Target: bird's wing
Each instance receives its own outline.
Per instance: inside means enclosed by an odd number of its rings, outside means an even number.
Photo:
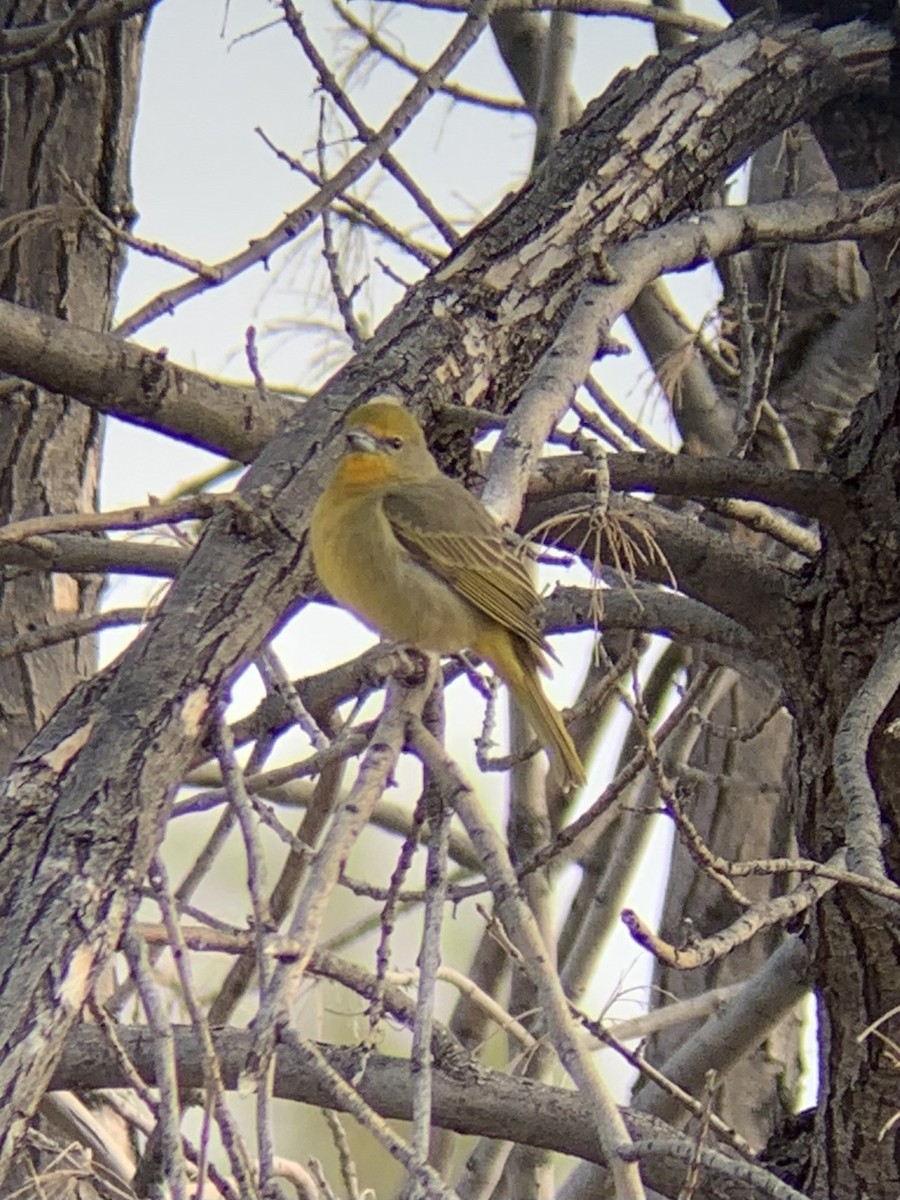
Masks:
[[[504,538],[503,532],[479,502],[461,486],[453,486],[452,481],[442,479],[439,483],[407,484],[386,494],[383,501],[384,512],[399,542],[415,560],[445,581],[476,608],[522,638],[538,652],[536,656],[541,662],[541,652],[555,656],[541,633],[536,617],[539,600],[524,562]]]

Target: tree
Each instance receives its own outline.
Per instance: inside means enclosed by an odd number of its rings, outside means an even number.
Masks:
[[[227,1153],[209,1169],[225,1195],[274,1195],[279,1175],[314,1190],[305,1170],[275,1154],[271,1105],[276,1094],[353,1113],[410,1172],[407,1194],[450,1195],[452,1144],[431,1129],[476,1133],[483,1139],[454,1183],[458,1194],[550,1194],[549,1150],[582,1158],[561,1194],[677,1195],[695,1172],[707,1196],[897,1196],[893,1018],[900,984],[895,955],[897,538],[896,121],[889,85],[894,37],[887,6],[789,5],[712,32],[674,7],[654,13],[665,52],[617,78],[579,117],[568,81],[573,23],[561,10],[545,21],[487,1],[440,5],[465,13],[445,48],[378,129],[367,126],[344,79],[322,55],[295,5],[285,0],[281,15],[327,100],[316,169],[293,159],[314,190],[286,219],[215,270],[205,264],[108,335],[108,292],[95,285],[84,316],[36,284],[0,302],[0,367],[37,396],[33,412],[113,413],[252,465],[232,495],[185,495],[142,511],[96,517],[49,493],[39,515],[9,502],[0,555],[30,581],[134,569],[174,580],[126,654],[69,691],[54,713],[21,730],[2,793],[0,1171],[9,1172],[48,1088],[133,1087],[148,1106],[132,1192],[186,1194],[185,1089],[203,1089]],[[545,784],[514,721],[508,847],[444,743],[442,700],[432,670],[388,648],[288,686],[266,644],[304,595],[318,595],[305,547],[309,511],[334,461],[347,408],[388,389],[418,413],[445,468],[477,483],[495,515],[587,562],[591,586],[558,585],[544,606],[548,631],[603,629],[571,720],[583,748],[620,760],[610,783],[580,812]],[[222,384],[125,340],[144,321],[274,255],[314,225],[353,354],[305,404],[271,387],[248,338],[249,387]],[[532,175],[462,239],[420,186],[415,200],[449,248],[445,255],[389,224],[355,186],[378,164],[412,190],[396,139],[490,30],[538,127]],[[663,808],[676,829],[676,856],[659,934],[630,912],[622,914],[637,942],[657,957],[659,984],[710,1013],[710,984],[737,986],[693,1036],[661,1032],[686,1010],[658,1002],[642,1027],[655,1035],[633,1105],[621,1115],[586,1043],[612,1034],[574,1009],[620,901],[622,873],[642,846],[647,808]],[[158,845],[183,782],[215,788],[244,837],[251,919],[243,930],[199,919],[185,887],[173,891]],[[79,83],[86,48],[123,51],[120,100],[136,85],[140,17],[100,3],[76,7],[68,19],[8,13],[4,67],[31,122],[45,107],[34,80]],[[379,914],[382,956],[373,968],[354,967],[320,945],[326,908],[366,825],[395,821],[405,840],[388,889],[357,888]],[[682,453],[668,453],[596,383],[595,364],[618,350],[611,327],[627,311],[682,431]],[[372,230],[426,271],[369,338],[359,321],[338,230]],[[789,1167],[753,1158],[796,1094],[796,1022],[773,1032],[811,986],[818,1004],[821,1081],[808,1145]],[[481,992],[460,1002],[446,1026],[432,1016],[439,936],[448,905],[489,890],[494,906],[470,972]],[[288,1020],[302,979],[326,976],[367,999],[369,1031],[361,1046],[322,1048]],[[386,975],[386,957],[414,849],[428,842],[418,1001]],[[704,261],[723,278],[724,304],[713,332],[689,330],[658,278]],[[477,1052],[487,1030],[479,996],[501,998],[507,972],[515,1044],[529,1048],[525,1069],[488,1070]],[[81,176],[70,189],[81,235],[129,241],[122,179],[101,203]],[[93,530],[202,520],[196,548],[105,541]],[[424,783],[414,811],[397,814],[382,799],[403,749],[422,761]],[[142,1025],[123,1022],[123,989],[102,1007],[93,989],[118,950],[143,1005]],[[162,944],[173,950],[188,1024],[173,1031],[149,957]],[[225,720],[228,687],[254,661],[271,693],[248,720]],[[206,1007],[191,979],[189,949],[236,956],[217,997]],[[256,1091],[257,1147],[251,1153],[229,1105],[228,1090],[250,1079]],[[551,911],[562,865],[572,862],[581,881],[571,917],[556,940]],[[388,1015],[414,1030],[409,1059],[376,1055],[374,1037]],[[268,821],[289,846],[275,887],[265,885],[259,822]],[[84,135],[126,160],[130,134],[97,136],[115,105],[78,113]],[[8,620],[2,637],[14,662],[59,636]],[[757,150],[749,204],[723,206],[722,182]],[[297,764],[267,769],[274,740],[293,725],[310,739]],[[341,724],[339,705],[384,686],[378,719]],[[329,156],[328,122],[339,112],[357,140],[341,162]],[[380,56],[396,50],[339,4],[334,12]],[[293,831],[254,796],[279,804],[300,794],[305,812]],[[146,879],[162,916],[158,926],[132,919]],[[648,633],[663,633],[670,646],[650,673],[640,665]],[[228,1024],[247,989],[256,1001],[252,1030]],[[19,238],[42,200],[33,193],[15,204]],[[605,724],[624,701],[631,724],[617,744]],[[379,1116],[412,1117],[412,1136],[400,1137]],[[357,781],[344,789],[340,764],[359,755]],[[64,632],[83,635],[99,623],[86,611]],[[559,1062],[577,1090],[545,1082]],[[477,444],[485,429],[500,430],[489,459]],[[448,853],[472,878],[448,883]],[[91,1182],[102,1193],[115,1166],[105,1162]],[[578,430],[552,434],[571,409]],[[551,434],[569,453],[542,456]],[[688,1094],[673,1102],[668,1075]],[[243,768],[234,747],[253,744]]]

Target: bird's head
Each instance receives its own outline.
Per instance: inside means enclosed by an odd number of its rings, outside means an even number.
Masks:
[[[397,480],[421,480],[438,473],[438,468],[428,449],[423,431],[415,417],[392,399],[377,399],[353,411],[346,419],[344,429],[346,444],[340,470],[344,483],[366,485]]]

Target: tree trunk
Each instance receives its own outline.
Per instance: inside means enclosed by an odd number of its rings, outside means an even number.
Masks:
[[[4,75],[3,135],[0,141],[0,201],[4,230],[0,251],[0,297],[95,330],[108,329],[123,261],[122,248],[85,213],[66,181],[71,180],[105,216],[126,227],[132,219],[129,165],[139,77],[142,20],[71,37],[41,62]],[[96,411],[15,378],[0,382],[0,521],[94,508],[103,425]],[[0,768],[2,772],[77,682],[96,670],[93,639],[77,639],[33,653],[0,660]],[[7,574],[0,584],[0,636],[11,637],[33,627],[67,621],[95,608],[100,579],[24,571]],[[0,31],[59,19],[61,6],[50,0],[25,0],[0,6]]]
[[[815,245],[796,245],[785,251],[754,250],[725,265],[724,307],[737,317],[740,289],[745,287],[757,358],[764,356],[767,336],[774,334],[772,381],[767,398],[783,425],[779,431],[763,416],[749,451],[754,458],[778,464],[820,469],[855,405],[875,384],[872,292],[855,244],[845,241]],[[779,708],[778,690],[740,679],[712,713],[709,730],[699,739],[690,763],[709,777],[695,785],[688,812],[704,841],[729,861],[790,856],[795,847],[789,799],[791,721]],[[795,1104],[799,1077],[800,1017],[795,1011],[775,1025],[766,1039],[716,1083],[715,1109],[755,1147],[762,1148]],[[836,190],[838,183],[809,127],[800,124],[764,145],[753,160],[747,201],[755,203]],[[661,934],[676,945],[688,927],[701,937],[733,922],[740,910],[708,876],[697,872],[693,858],[676,839]],[[763,968],[783,936],[775,928],[705,968],[686,973],[661,965],[655,973],[656,995],[681,999],[744,980]],[[651,1060],[662,1067],[691,1031],[684,1027],[659,1033],[651,1042]],[[741,891],[755,901],[782,893],[790,883],[783,875],[742,880]],[[745,415],[736,411],[737,395],[721,387],[729,427],[738,430]],[[756,727],[755,736],[745,742],[740,734]],[[778,273],[777,256],[784,252],[783,275]],[[844,337],[844,330],[859,327],[854,338]],[[742,363],[742,371],[749,376],[752,364]]]
[[[900,612],[898,588],[900,420],[900,332],[896,323],[900,274],[894,238],[864,243],[863,257],[873,285],[880,373],[878,393],[859,406],[834,455],[833,469],[852,491],[845,522],[828,536],[823,554],[797,598],[798,637],[788,662],[797,732],[795,772],[801,850],[824,861],[847,837],[850,869],[870,873],[873,865],[860,855],[859,840],[848,836],[848,798],[838,787],[832,765],[834,735],[848,705],[885,649],[885,636]],[[817,1113],[810,1187],[812,1196],[900,1195],[900,1132],[891,1122],[897,1111],[896,1064],[897,1016],[867,1035],[868,1026],[896,1010],[900,1000],[896,912],[852,890],[838,890],[816,912],[812,932],[819,1006],[821,1093]],[[890,107],[849,99],[828,106],[817,123],[817,130],[842,187],[861,186],[900,176],[900,122]],[[891,721],[898,713],[896,696],[883,710],[866,756],[879,811],[872,822],[876,857],[883,856],[889,875],[896,879],[900,860],[900,792],[897,785],[898,756]]]
[[[107,217],[126,228],[133,217],[129,172],[144,19],[140,18],[71,37],[34,64],[4,74],[0,147],[0,211],[4,217],[0,245],[0,297],[96,331],[108,330],[124,258],[121,245],[90,218],[72,190],[73,186]],[[102,436],[102,417],[82,404],[10,376],[0,380],[0,521],[94,509]],[[80,638],[37,651],[0,659],[0,770],[2,774],[72,688],[97,670],[94,638]],[[14,638],[33,628],[60,624],[93,611],[98,601],[101,577],[12,569],[0,581],[0,638]],[[52,0],[24,0],[0,5],[0,32],[61,19],[63,7]],[[31,1187],[32,1171],[6,1183]]]

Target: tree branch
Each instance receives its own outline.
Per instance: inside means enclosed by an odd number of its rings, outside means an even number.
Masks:
[[[790,574],[757,551],[737,545],[723,533],[699,524],[695,518],[629,497],[611,496],[607,516],[595,519],[596,496],[579,494],[527,507],[525,514],[526,528],[540,531],[551,544],[561,545],[581,555],[598,570],[600,565],[651,582],[677,587],[704,604],[718,610],[766,641],[776,638],[788,618],[786,603]],[[634,562],[624,562],[616,540],[628,540],[634,548]]]
[[[244,462],[250,461],[269,440],[303,409],[297,401],[270,391],[267,405],[262,404],[254,387],[230,384],[168,362],[164,350],[153,352],[109,334],[99,334],[0,299],[0,362],[4,371],[27,379],[39,386],[69,395],[92,407],[138,425],[176,436],[185,442]]]
[[[517,1142],[559,1151],[596,1163],[605,1162],[597,1139],[594,1117],[587,1099],[574,1091],[506,1075],[465,1061],[435,1063],[434,1124],[458,1132],[498,1138],[514,1136]],[[54,1089],[127,1087],[131,1084],[101,1030],[84,1024],[72,1031],[50,1084]],[[384,1117],[410,1120],[412,1087],[408,1064],[398,1057],[372,1054],[357,1088],[369,1105]],[[332,1103],[317,1074],[306,1066],[291,1045],[278,1046],[274,1095],[317,1107],[327,1107]],[[253,1039],[252,1031],[219,1028],[212,1035],[226,1087],[237,1089]],[[203,1087],[202,1055],[198,1037],[192,1029],[173,1027],[180,1085],[185,1088]],[[119,1026],[116,1035],[148,1084],[155,1084],[155,1059],[152,1037],[147,1029]],[[666,1195],[677,1195],[684,1171],[679,1165],[658,1162],[646,1170],[647,1184]],[[327,1059],[345,1078],[355,1078],[358,1061],[357,1048],[320,1047]],[[760,1192],[742,1183],[724,1185],[713,1182],[704,1194],[711,1200],[759,1200]],[[626,1121],[634,1136],[671,1135],[671,1129],[655,1119],[625,1111]]]
[[[838,521],[846,506],[846,489],[838,479],[823,471],[787,470],[764,463],[732,458],[698,458],[677,454],[619,452],[607,457],[611,488],[620,491],[648,491],[684,498],[734,498],[788,508],[800,515],[816,519]],[[541,460],[529,481],[528,497],[535,501],[584,490],[590,486],[593,465],[585,454],[550,456]]]

